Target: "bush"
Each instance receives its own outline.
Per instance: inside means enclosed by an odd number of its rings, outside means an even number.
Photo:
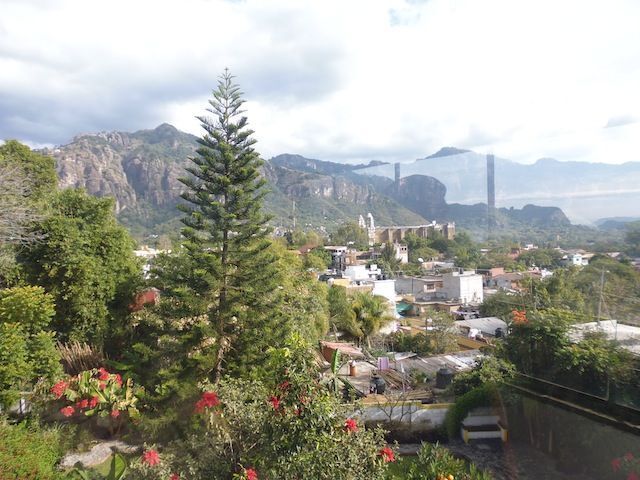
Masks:
[[[447,480],[451,479],[460,480],[491,480],[491,475],[486,472],[481,471],[463,460],[457,459],[445,448],[435,444],[423,443],[422,447],[418,453],[417,459],[410,463],[407,463],[407,468],[402,472],[396,474],[396,476],[390,478],[401,478],[404,480]]]
[[[34,424],[30,425],[25,424],[11,425],[0,419],[0,479],[5,480],[56,480],[64,478],[62,474],[56,470],[56,466],[63,452],[63,444],[64,432],[60,429],[44,429]]]
[[[497,395],[496,387],[492,385],[485,385],[474,389],[457,398],[455,403],[447,412],[445,420],[446,431],[449,438],[454,438],[458,436],[459,430],[462,422],[470,411],[477,407],[484,406],[490,406],[495,402]]]
[[[368,430],[354,419],[345,420],[353,411],[353,407],[341,405],[331,391],[318,383],[314,360],[308,353],[308,347],[297,337],[290,341],[290,347],[271,351],[267,370],[273,373],[273,377],[265,376],[260,382],[225,378],[215,385],[204,385],[200,399],[191,403],[191,424],[182,439],[167,444],[158,452],[152,447],[146,450],[158,456],[158,462],[149,463],[144,457],[131,465],[133,478],[161,480],[174,473],[182,478],[213,478],[220,479],[243,478],[244,469],[253,469],[258,472],[258,478],[298,479],[302,478],[325,479],[358,479],[381,478],[395,453],[385,445],[382,429]]]
[[[428,355],[434,351],[429,338],[425,333],[418,333],[414,335],[401,332],[398,332],[391,335],[390,337],[394,350],[400,352],[413,352],[421,356]]]
[[[462,395],[485,384],[498,385],[505,381],[511,380],[515,374],[515,367],[509,361],[498,358],[494,356],[488,356],[481,359],[477,367],[469,371],[458,373],[453,380],[452,388],[455,395]]]

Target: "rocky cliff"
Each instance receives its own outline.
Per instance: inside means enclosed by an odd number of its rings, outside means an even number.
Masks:
[[[109,132],[79,135],[68,144],[46,152],[56,159],[60,185],[64,187],[83,187],[91,194],[114,197],[119,218],[136,233],[141,234],[155,231],[157,226],[173,221],[181,215],[176,209],[183,186],[177,179],[186,174],[185,169],[198,146],[196,137],[179,131],[169,124],[163,124],[155,129],[135,132]],[[423,223],[425,219],[375,189],[369,182],[362,182],[359,176],[350,176],[350,171],[361,166],[342,166],[292,155],[280,157],[280,161],[266,161],[261,171],[268,182],[271,193],[266,198],[265,207],[274,217],[274,224],[291,224],[295,215],[298,225],[329,226],[348,220],[353,220],[371,210],[382,223]],[[314,168],[314,161],[329,165],[319,168]]]
[[[46,152],[53,155],[56,161],[60,185],[64,187],[82,187],[92,194],[102,196],[112,196],[116,202],[116,211],[120,214],[126,210],[143,211],[149,209],[171,210],[175,208],[181,188],[178,178],[184,174],[184,166],[187,158],[195,153],[196,145],[196,137],[180,132],[171,125],[163,124],[153,130],[146,130],[133,133],[115,132],[82,135],[75,137],[71,143]]]

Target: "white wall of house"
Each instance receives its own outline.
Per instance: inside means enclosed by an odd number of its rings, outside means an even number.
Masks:
[[[483,283],[482,276],[472,271],[466,271],[462,272],[454,272],[443,274],[443,286],[441,290],[447,298],[456,299],[464,303],[482,303],[483,299]]]
[[[389,307],[388,313],[394,318],[398,318],[399,316],[396,310],[396,301],[395,282],[394,278],[389,280],[377,280],[373,281],[374,287],[372,291],[372,295],[379,295],[387,299]],[[398,330],[398,322],[394,321],[388,324],[380,330],[380,333],[385,334],[393,333]]]

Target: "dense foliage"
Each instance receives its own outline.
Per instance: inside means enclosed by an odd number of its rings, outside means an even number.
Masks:
[[[331,392],[317,382],[317,371],[307,345],[298,337],[293,337],[287,347],[270,350],[268,363],[270,375],[264,376],[261,380],[249,381],[225,377],[215,385],[205,383],[199,400],[192,403],[190,414],[193,419],[181,438],[169,443],[159,453],[159,462],[157,466],[141,463],[134,466],[135,478],[154,479],[167,478],[174,473],[185,479],[213,478],[230,480],[234,475],[242,475],[251,469],[261,478],[296,479],[300,478],[329,479],[351,479],[380,478],[386,467],[382,434],[380,430],[366,430],[354,420],[345,420],[351,407],[340,405]]]
[[[54,313],[53,298],[40,287],[28,287],[16,287],[0,291],[0,407],[10,407],[19,399],[20,392],[31,391],[37,382],[51,383],[62,371],[59,354],[55,348],[54,332],[49,330],[49,324]]]
[[[10,425],[4,419],[0,418],[0,477],[4,480],[62,480],[63,474],[58,471],[56,465],[68,444],[65,440],[67,433],[61,428],[44,429],[33,423],[23,423],[19,425]]]
[[[55,195],[51,202],[51,214],[38,223],[36,227],[44,239],[31,245],[22,251],[19,258],[24,265],[28,282],[42,286],[55,298],[56,310],[52,325],[63,339],[86,341],[102,346],[107,337],[117,334],[121,326],[118,322],[126,313],[126,307],[130,301],[140,276],[138,263],[133,254],[133,243],[125,229],[117,224],[113,212],[113,200],[92,197],[80,190],[63,190]]]

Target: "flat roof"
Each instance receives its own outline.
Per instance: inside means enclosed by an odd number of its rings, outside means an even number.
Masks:
[[[618,323],[616,320],[604,320],[599,322],[591,322],[572,325],[569,334],[570,339],[576,342],[581,340],[587,332],[601,332],[605,334],[607,339],[617,342],[621,347],[626,349],[636,355],[640,355],[640,327]]]
[[[482,318],[475,318],[464,320],[455,321],[456,326],[461,327],[466,327],[470,329],[475,329],[480,330],[484,334],[494,336],[497,328],[502,328],[506,334],[507,324],[502,319],[495,317],[484,317]]]

